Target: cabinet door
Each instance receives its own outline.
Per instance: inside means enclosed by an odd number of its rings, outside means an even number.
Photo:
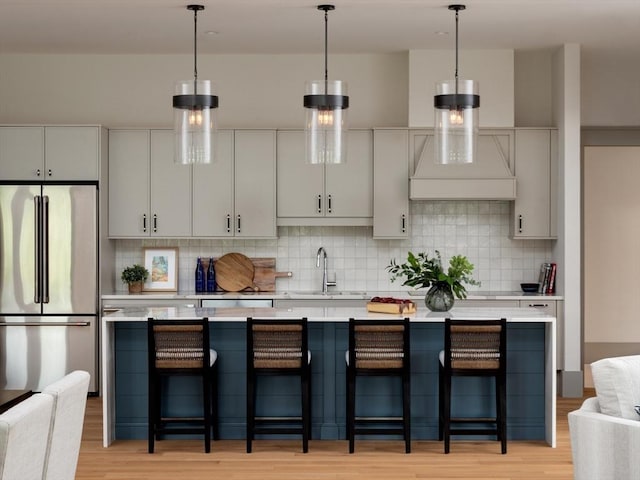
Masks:
[[[218,131],[218,143],[214,147],[214,162],[207,165],[199,164],[193,165],[193,178],[192,197],[193,211],[192,232],[193,236],[214,237],[228,237],[234,235],[234,188],[233,184],[234,146],[234,131]]]
[[[349,130],[346,164],[325,165],[325,200],[326,207],[324,215],[338,217],[366,217],[371,218],[373,214],[373,135],[371,130]]]
[[[373,238],[407,238],[409,229],[409,159],[408,146],[409,138],[407,130],[374,130],[373,215]]]
[[[78,180],[99,180],[99,127],[91,126],[79,126],[77,127],[45,127],[45,180],[52,180],[71,181]]]
[[[276,237],[276,135],[274,130],[235,131],[235,209],[234,228],[236,237]]]
[[[0,127],[0,168],[2,172],[1,176],[3,180],[44,180],[44,127]]]
[[[151,154],[150,158],[151,172],[150,204],[151,208],[151,236],[172,237],[187,237],[191,235],[191,166],[174,163],[174,142],[172,130],[152,130],[150,134],[151,146]]]
[[[150,232],[149,203],[149,130],[109,130],[109,237],[132,237],[149,236]]]
[[[515,174],[517,178],[517,197],[513,205],[513,218],[512,233],[514,238],[551,238],[551,207],[556,208],[551,203],[551,135],[548,129],[534,129],[530,130],[516,130],[515,163]]]
[[[306,163],[305,150],[305,136],[304,131],[277,131],[277,217],[324,217],[324,165],[314,165]]]

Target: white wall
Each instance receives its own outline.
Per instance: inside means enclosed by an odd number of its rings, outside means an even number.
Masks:
[[[171,101],[175,81],[189,79],[193,73],[192,55],[0,55],[0,123],[80,123],[101,124],[109,128],[128,127],[170,127],[173,121]],[[199,78],[213,80],[220,98],[219,118],[222,128],[272,128],[301,127],[304,122],[303,98],[305,81],[323,78],[324,60],[322,55],[202,55],[198,61]],[[386,127],[407,126],[408,110],[408,53],[373,55],[331,55],[329,66],[329,78],[348,81],[350,100],[349,118],[351,127]]]
[[[459,78],[479,81],[480,102],[479,121],[481,127],[514,127],[514,50],[460,50],[459,55]],[[437,82],[454,79],[455,69],[455,54],[450,50],[411,50],[409,54],[409,127],[434,127],[434,114],[433,99]]]
[[[581,65],[581,102],[582,106],[581,121],[582,126],[640,126],[640,64],[637,58],[630,58],[615,54],[593,56],[586,52],[582,54]]]

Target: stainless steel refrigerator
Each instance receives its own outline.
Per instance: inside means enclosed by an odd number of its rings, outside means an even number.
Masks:
[[[0,184],[0,388],[41,390],[50,383],[77,369],[87,370],[91,375],[90,391],[97,391],[96,360],[98,317],[98,211],[97,184],[76,183],[72,184],[47,184]]]

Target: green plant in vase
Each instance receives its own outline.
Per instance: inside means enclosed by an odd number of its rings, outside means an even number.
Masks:
[[[143,266],[138,264],[134,264],[134,265],[127,267],[123,270],[121,275],[121,279],[124,283],[128,284],[129,289],[129,293],[138,293],[142,291],[143,285],[149,274],[148,270]]]
[[[398,264],[393,258],[387,268],[391,275],[391,282],[404,277],[403,285],[418,288],[430,287],[425,296],[426,306],[433,311],[448,311],[454,304],[454,295],[458,298],[467,298],[465,285],[481,285],[471,277],[474,267],[464,255],[458,255],[451,257],[447,271],[443,270],[441,254],[437,249],[434,256],[430,257],[428,253],[421,252],[416,255],[409,251],[406,263]]]

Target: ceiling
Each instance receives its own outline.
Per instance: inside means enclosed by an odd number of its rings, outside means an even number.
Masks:
[[[170,54],[193,53],[193,13],[186,10],[187,0],[0,0],[0,53],[145,54]],[[640,0],[467,0],[467,9],[460,13],[460,49],[496,48],[519,49],[553,48],[566,43],[580,43],[583,51],[591,55],[640,54]],[[323,52],[324,16],[316,7],[319,3],[312,0],[202,0],[205,10],[198,14],[198,53],[261,54],[275,53],[298,54]],[[448,10],[446,0],[335,0],[336,10],[329,13],[329,53],[386,53],[420,49],[453,48],[455,40],[454,13]]]

